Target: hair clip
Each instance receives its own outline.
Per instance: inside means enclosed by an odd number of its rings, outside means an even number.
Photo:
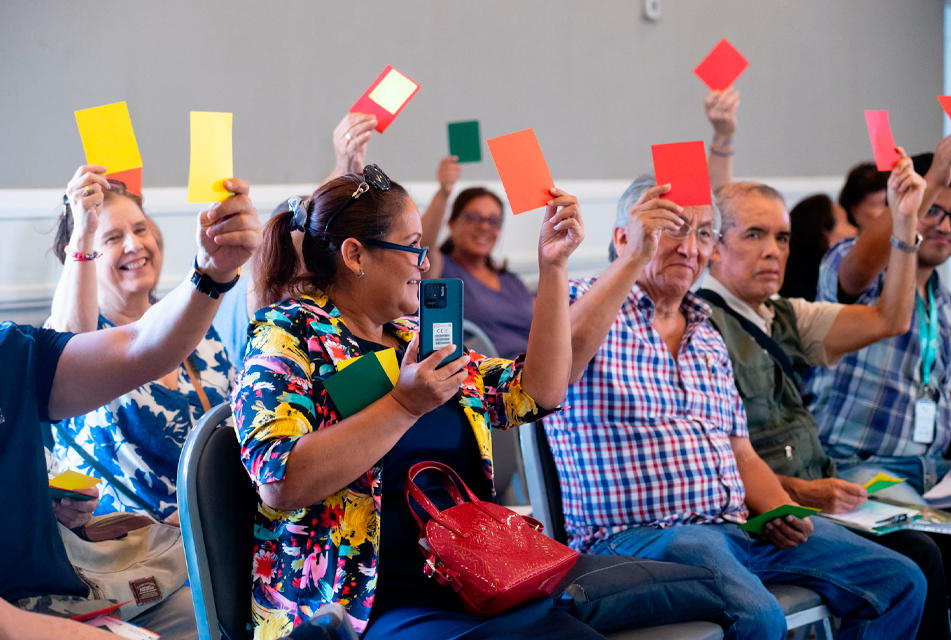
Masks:
[[[292,213],[291,230],[307,233],[309,225],[309,207],[303,205],[303,200],[299,197],[294,197],[288,200],[288,208]]]

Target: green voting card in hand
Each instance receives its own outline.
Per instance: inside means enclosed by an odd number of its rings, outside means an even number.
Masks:
[[[457,157],[459,163],[474,162],[482,162],[480,129],[478,121],[448,123],[449,154]]]
[[[749,520],[744,524],[739,525],[739,528],[750,533],[758,534],[762,533],[766,524],[771,521],[778,518],[785,518],[788,514],[801,519],[814,515],[820,511],[819,509],[786,504],[778,507],[768,512],[755,517]]]

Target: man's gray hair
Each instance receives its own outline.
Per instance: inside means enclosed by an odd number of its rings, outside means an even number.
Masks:
[[[626,228],[630,210],[645,191],[657,185],[655,175],[651,173],[645,173],[638,176],[624,192],[618,201],[616,217],[614,228]],[[721,217],[720,212],[716,204],[716,200],[711,192],[711,199],[714,216],[714,229],[719,232],[721,225]],[[612,262],[618,257],[612,238],[609,247],[609,257]]]

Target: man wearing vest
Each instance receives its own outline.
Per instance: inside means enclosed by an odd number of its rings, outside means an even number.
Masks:
[[[816,422],[803,404],[800,371],[813,366],[834,366],[843,354],[907,331],[911,319],[916,262],[914,255],[894,246],[889,257],[890,272],[876,306],[851,305],[774,297],[782,285],[789,251],[790,221],[782,195],[769,186],[753,183],[731,183],[716,192],[723,222],[720,240],[711,256],[710,274],[698,294],[712,305],[711,322],[724,338],[732,363],[736,385],[744,404],[751,443],[758,454],[771,467],[790,496],[799,503],[835,514],[850,510],[867,501],[865,487],[837,478],[836,466],[820,446]],[[875,539],[915,561],[925,574],[930,586],[918,638],[950,638],[945,580],[940,549],[927,534],[906,530]],[[895,213],[891,228],[896,237],[913,243],[924,182],[913,170],[911,160],[905,157],[896,167],[889,181],[889,200]]]

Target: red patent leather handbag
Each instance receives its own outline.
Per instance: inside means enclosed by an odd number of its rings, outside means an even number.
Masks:
[[[577,552],[543,535],[541,523],[496,504],[479,500],[451,467],[437,462],[422,462],[414,465],[408,472],[405,493],[410,509],[421,528],[419,544],[425,558],[424,573],[456,591],[467,613],[476,616],[491,616],[530,600],[550,595],[579,558]],[[427,470],[437,471],[455,505],[441,512],[414,482],[416,475]],[[424,524],[412,505],[414,499],[431,518]]]

